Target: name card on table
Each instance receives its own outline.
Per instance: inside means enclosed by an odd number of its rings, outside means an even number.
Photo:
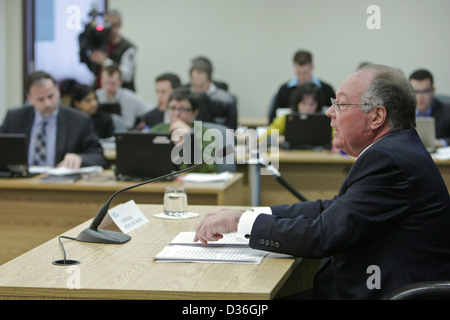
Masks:
[[[109,215],[116,225],[122,232],[126,234],[149,222],[149,221],[144,215],[133,200],[132,200],[124,204],[119,205],[113,208],[108,211]]]

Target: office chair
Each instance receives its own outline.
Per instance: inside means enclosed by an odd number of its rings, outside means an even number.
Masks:
[[[424,282],[419,282],[404,286],[394,291],[382,299],[385,300],[450,300],[450,281],[428,281]]]

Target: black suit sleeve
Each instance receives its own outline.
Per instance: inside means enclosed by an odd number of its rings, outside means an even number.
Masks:
[[[378,150],[371,150],[365,157],[358,160],[345,181],[338,196],[332,200],[300,203],[284,207],[274,207],[273,215],[259,215],[254,224],[251,233],[250,246],[255,249],[273,251],[306,258],[323,258],[337,253],[368,240],[397,222],[408,210],[411,203],[409,185],[408,180],[399,166],[393,161],[391,157]],[[271,243],[277,244],[272,248]]]

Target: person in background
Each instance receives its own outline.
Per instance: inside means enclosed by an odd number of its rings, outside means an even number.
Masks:
[[[200,98],[200,102],[198,114],[196,120],[220,124],[232,129],[237,129],[237,100],[235,96],[223,89],[218,88],[214,83],[212,79],[212,71],[211,64],[201,59],[194,59],[189,72],[191,81],[190,86],[190,90],[198,94]]]
[[[120,68],[115,64],[104,67],[101,75],[102,77],[103,88],[95,90],[99,103],[119,103],[121,107],[121,115],[128,129],[134,129],[136,125],[142,121],[140,117],[151,109],[150,105],[136,93],[128,89],[121,87],[122,83],[122,74]]]
[[[292,94],[292,106],[291,108],[292,112],[296,112],[302,114],[310,114],[320,112],[323,105],[322,96],[318,87],[313,83],[305,83],[295,88]],[[286,123],[286,114],[274,119],[270,125],[266,133],[261,136],[260,139],[265,139],[271,135],[272,130],[278,130],[279,137],[279,141],[281,144],[284,140],[284,135]]]
[[[26,80],[26,92],[29,105],[9,110],[6,116],[1,129],[1,133],[19,133],[26,134],[29,147],[28,151],[29,165],[55,167],[66,167],[72,169],[88,166],[107,166],[107,162],[103,154],[103,150],[99,142],[91,120],[89,116],[75,109],[62,106],[60,102],[60,91],[54,78],[46,72],[38,71],[30,74]]]
[[[295,53],[293,60],[293,65],[296,76],[280,87],[271,104],[269,110],[269,124],[276,118],[276,110],[279,108],[287,108],[292,107],[292,93],[296,87],[304,83],[313,82],[320,90],[322,96],[322,100],[325,105],[328,106],[330,99],[335,97],[334,89],[327,83],[321,80],[313,74],[314,67],[312,54],[308,51],[300,50]]]
[[[337,195],[333,199],[312,201],[247,210],[224,210],[207,214],[197,226],[194,241],[200,241],[204,244],[221,239],[225,233],[236,232],[239,237],[249,239],[250,248],[292,255],[296,257],[322,259],[321,265],[315,276],[312,290],[296,297],[322,299],[380,299],[408,284],[425,281],[445,281],[450,279],[450,234],[448,230],[450,223],[450,199],[448,190],[437,166],[421,141],[415,129],[416,97],[408,81],[397,69],[380,65],[368,65],[349,76],[338,89],[336,98],[326,112],[335,131],[333,146],[356,158]]]
[[[110,114],[103,112],[98,110],[98,104],[94,89],[91,87],[86,85],[76,84],[71,93],[71,106],[87,114],[91,117],[97,136],[101,139],[112,137],[114,134],[114,129],[113,120]]]
[[[174,90],[170,96],[168,103],[169,123],[163,122],[152,127],[151,132],[172,133],[172,141],[176,144],[181,143],[180,138],[183,137],[173,135],[176,130],[177,134],[184,133],[193,133],[194,125],[194,121],[198,113],[198,95],[189,91],[189,89],[181,87]],[[195,133],[193,139],[201,139],[199,145],[202,145],[201,150],[196,150],[203,155],[205,148],[209,146],[211,142],[202,140],[206,129],[203,125],[201,128],[201,138]],[[195,170],[196,172],[209,173],[216,172],[216,165],[214,161],[213,163],[204,165]],[[179,168],[180,170],[188,167],[191,165],[189,164],[182,163]],[[190,148],[193,146],[187,146]]]
[[[100,49],[92,50],[89,59],[91,63],[88,63],[88,68],[96,75],[95,84],[95,88],[97,89],[103,86],[101,75],[102,68],[113,64],[117,64],[121,71],[123,81],[120,85],[132,91],[136,91],[135,84],[135,74],[137,49],[135,45],[127,39],[122,36],[119,32],[122,26],[122,17],[119,11],[115,10],[108,10],[104,17],[105,24],[111,24],[111,30],[108,39],[106,48],[102,50]]]
[[[425,117],[431,117],[435,118],[436,134],[435,146],[438,148],[450,145],[450,108],[434,97],[435,91],[432,73],[424,69],[420,69],[415,71],[410,75],[409,80],[415,92],[417,101],[416,112],[416,116]]]
[[[146,127],[150,128],[155,125],[162,122],[169,123],[169,116],[167,112],[167,106],[169,97],[173,90],[181,86],[181,81],[179,77],[175,74],[171,73],[165,73],[158,76],[155,80],[155,86],[156,94],[158,102],[158,106],[152,110],[143,115],[142,118],[143,122],[140,126],[141,128]]]

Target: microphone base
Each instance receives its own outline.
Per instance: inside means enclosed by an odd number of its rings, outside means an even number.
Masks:
[[[112,231],[100,229],[95,230],[88,228],[80,233],[76,239],[78,241],[94,243],[109,244],[122,244],[128,242],[131,238],[130,236],[123,233]]]

